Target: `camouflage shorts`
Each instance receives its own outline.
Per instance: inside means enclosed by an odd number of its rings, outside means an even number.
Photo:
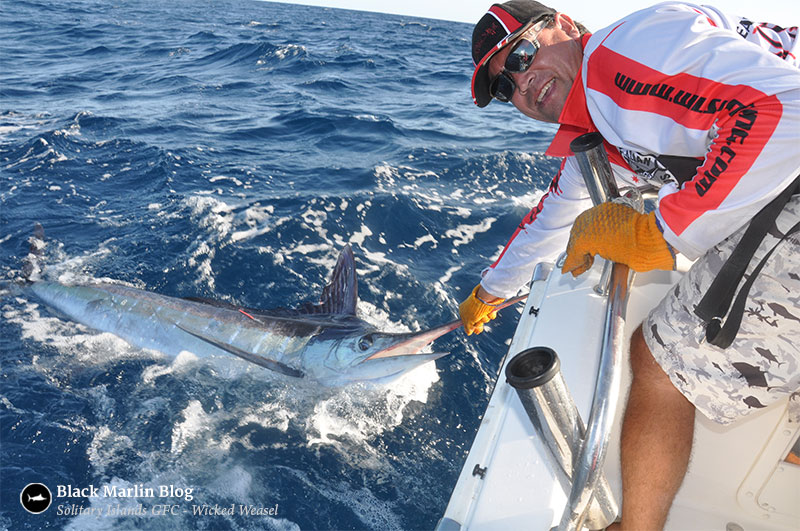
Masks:
[[[744,227],[699,258],[691,268],[650,314],[643,324],[644,337],[655,358],[677,388],[708,418],[722,424],[730,423],[755,409],[762,408],[800,389],[800,232],[784,240],[772,255],[750,289],[740,329],[732,345],[724,350],[705,341],[705,324],[695,315],[694,310],[743,233]],[[775,222],[781,235],[800,219],[800,197],[794,196]],[[778,242],[774,229],[765,238],[748,268],[744,281],[761,259]]]

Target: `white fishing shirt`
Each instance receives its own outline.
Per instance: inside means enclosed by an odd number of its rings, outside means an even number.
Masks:
[[[728,16],[708,6],[668,2],[641,10],[594,34],[583,36],[584,56],[581,71],[570,92],[559,120],[561,125],[546,154],[564,157],[561,168],[538,205],[527,214],[495,263],[484,271],[481,284],[490,294],[510,298],[529,280],[533,264],[555,260],[566,247],[570,228],[578,214],[592,206],[575,158],[569,150],[569,142],[584,132],[600,131],[619,186],[656,187],[660,192],[656,214],[667,243],[693,260],[740,228],[800,174],[800,69],[797,27],[785,28]]]

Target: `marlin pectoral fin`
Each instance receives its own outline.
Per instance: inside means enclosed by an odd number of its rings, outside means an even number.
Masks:
[[[252,353],[243,350],[232,345],[221,342],[213,338],[194,332],[175,323],[175,326],[194,337],[213,345],[221,349],[245,360],[274,371],[291,377],[302,378],[305,376],[303,372],[293,368],[283,363]]]

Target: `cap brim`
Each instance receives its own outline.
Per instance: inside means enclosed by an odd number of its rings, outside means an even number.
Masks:
[[[517,31],[510,34],[502,40],[482,58],[475,68],[471,84],[473,100],[478,107],[484,107],[491,102],[492,97],[489,93],[489,63],[493,56],[500,51],[518,36],[528,30],[536,21],[532,20],[521,26]]]

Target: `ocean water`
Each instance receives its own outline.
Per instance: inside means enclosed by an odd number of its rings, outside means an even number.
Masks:
[[[170,295],[211,297],[251,307],[292,306],[319,296],[342,245],[352,243],[357,258],[361,316],[384,330],[418,330],[454,319],[459,304],[548,184],[558,164],[542,154],[554,130],[526,119],[506,105],[475,108],[470,99],[470,24],[252,1],[19,1],[3,3],[0,30],[0,279],[6,281],[0,293],[0,529],[432,529],[443,512],[491,392],[520,310],[506,309],[487,334],[467,338],[460,330],[438,340],[435,350],[451,353],[387,385],[320,389],[236,360],[213,364],[187,356],[173,360],[65,320],[14,288],[35,222],[44,225],[47,240],[45,277],[65,281],[110,280]],[[132,493],[129,498],[56,497],[47,511],[31,515],[19,504],[22,487],[39,481],[56,492],[57,485]],[[240,506],[260,508],[269,514],[241,515]],[[166,516],[155,514],[163,503],[173,509]]]

